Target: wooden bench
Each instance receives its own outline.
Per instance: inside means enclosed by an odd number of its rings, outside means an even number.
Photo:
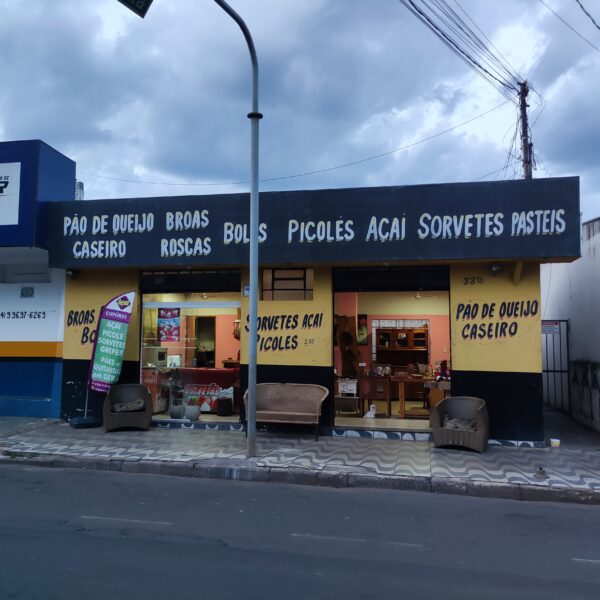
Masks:
[[[256,423],[281,423],[314,425],[316,439],[318,439],[319,429],[319,422],[322,404],[330,391],[326,388],[317,384],[293,383],[258,383],[256,387]],[[248,402],[248,390],[243,397],[246,417],[245,425],[247,426]]]

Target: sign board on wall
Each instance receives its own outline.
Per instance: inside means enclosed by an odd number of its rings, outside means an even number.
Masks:
[[[65,303],[65,318],[63,356],[67,360],[90,360],[96,335],[98,321],[102,307],[108,297],[115,296],[124,289],[137,289],[138,275],[135,271],[125,270],[120,272],[110,271],[96,271],[88,273],[81,272],[74,278],[68,277],[66,282]],[[136,295],[133,312],[130,322],[128,339],[126,346],[124,360],[129,361],[139,361],[139,300]]]
[[[576,258],[580,255],[579,178],[557,178],[497,182],[262,193],[261,198],[260,251],[262,264],[360,262],[388,260],[453,260],[483,258]],[[50,261],[53,266],[69,267],[191,265],[197,268],[216,265],[245,265],[248,261],[249,235],[247,194],[106,200],[87,202],[60,202],[49,207],[48,229]]]
[[[17,162],[15,163],[0,163],[0,225],[17,225],[19,221],[20,183],[21,164]]]
[[[541,322],[539,265],[524,265],[522,277],[516,286],[513,282],[511,265],[507,263],[502,270],[494,273],[485,265],[459,265],[451,267],[450,288],[451,353],[452,369],[463,371],[486,371],[532,373],[541,373]]]
[[[548,320],[542,320],[542,334],[551,335],[556,335],[560,334],[560,322],[555,320],[554,321]]]
[[[74,198],[75,177],[75,163],[40,140],[29,140],[13,142],[0,142],[0,243],[5,247],[45,247],[47,230],[46,203],[58,200],[64,201]]]
[[[315,269],[314,280],[313,300],[295,301],[259,301],[257,331],[258,336],[257,357],[258,364],[269,365],[322,366],[332,366],[333,338],[333,314],[330,269]],[[244,298],[242,306],[241,350],[241,363],[247,363],[248,307],[248,299]]]

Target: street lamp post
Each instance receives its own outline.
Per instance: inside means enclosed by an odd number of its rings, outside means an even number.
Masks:
[[[250,207],[250,226],[249,278],[250,282],[249,313],[248,356],[248,408],[246,417],[247,423],[247,456],[252,457],[256,455],[256,381],[257,359],[257,325],[258,303],[258,238],[259,216],[259,122],[263,115],[259,112],[258,101],[258,63],[254,44],[250,33],[243,19],[223,0],[214,1],[234,19],[242,31],[248,45],[252,66],[252,109],[248,116],[251,120],[251,184]]]
[[[250,208],[250,241],[249,264],[250,291],[249,304],[248,368],[248,412],[246,416],[247,424],[247,453],[248,457],[256,456],[256,385],[257,339],[258,287],[258,237],[259,215],[259,122],[263,115],[259,112],[258,103],[258,63],[254,44],[250,33],[244,21],[229,5],[225,0],[214,0],[218,5],[233,18],[240,28],[248,45],[252,66],[252,109],[248,116],[251,120],[251,185]],[[118,0],[143,19],[153,0]]]

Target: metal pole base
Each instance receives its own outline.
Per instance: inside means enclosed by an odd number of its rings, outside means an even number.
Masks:
[[[74,417],[69,420],[69,425],[74,428],[88,428],[99,427],[102,425],[102,421],[98,418],[91,416],[86,416],[84,417]]]

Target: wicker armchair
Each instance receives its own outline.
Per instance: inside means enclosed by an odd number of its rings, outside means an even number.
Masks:
[[[489,434],[489,424],[487,408],[485,401],[476,397],[464,396],[446,397],[432,409],[430,418],[434,447],[447,446],[457,446],[469,448],[481,452],[486,452]]]
[[[141,384],[120,384],[111,386],[103,404],[103,424],[106,432],[123,428],[137,428],[146,430],[150,428],[152,416],[152,404],[150,392],[147,387]]]

